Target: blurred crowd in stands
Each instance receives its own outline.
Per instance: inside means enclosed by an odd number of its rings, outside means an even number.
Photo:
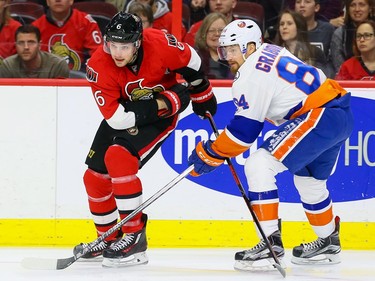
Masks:
[[[265,42],[279,45],[286,48],[302,60],[323,70],[327,77],[339,80],[372,80],[375,76],[375,0],[205,0],[183,0],[182,7],[181,36],[180,40],[189,44],[196,49],[202,60],[204,69],[210,79],[233,79],[233,75],[229,70],[227,62],[220,60],[216,50],[220,33],[227,24],[235,19],[251,19],[257,22],[263,31]],[[103,43],[103,35],[107,24],[118,11],[125,11],[135,14],[141,18],[144,28],[156,28],[172,34],[173,15],[172,10],[172,0],[84,0],[0,0],[0,78],[85,78],[85,66],[92,53]]]

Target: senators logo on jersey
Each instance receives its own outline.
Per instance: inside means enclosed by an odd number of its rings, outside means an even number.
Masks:
[[[143,78],[136,81],[133,81],[126,84],[125,88],[125,92],[131,101],[144,100],[149,100],[154,98],[154,94],[165,90],[165,88],[161,85],[156,85],[152,87],[144,87],[142,86],[142,82],[144,79]]]
[[[78,54],[73,50],[65,43],[64,42],[63,37],[64,39],[65,34],[56,34],[52,36],[51,37],[48,44],[48,51],[63,58],[68,64],[70,69],[73,70],[79,70],[81,66],[81,60]]]

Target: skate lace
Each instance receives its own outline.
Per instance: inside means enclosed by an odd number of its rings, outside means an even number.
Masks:
[[[245,253],[250,253],[264,248],[266,244],[264,240],[261,240],[259,243],[250,249],[249,250],[245,250]]]
[[[103,250],[107,248],[107,242],[103,241],[101,241],[101,242],[93,247],[92,247],[90,251],[99,251]],[[84,243],[85,246],[88,246],[89,244]]]
[[[118,251],[123,249],[132,244],[132,243],[134,239],[134,234],[126,234],[122,239],[114,243],[110,246],[112,250]]]
[[[304,243],[302,244],[304,252],[305,251],[309,251],[317,249],[324,245],[324,239],[322,238],[318,238],[318,239],[312,242],[306,243]]]

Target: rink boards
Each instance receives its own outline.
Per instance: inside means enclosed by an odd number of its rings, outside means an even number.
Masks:
[[[89,241],[95,238],[82,179],[85,168],[84,161],[101,117],[86,82],[78,80],[2,80],[0,84],[1,105],[0,109],[1,131],[0,142],[1,170],[0,185],[2,192],[0,207],[0,245],[72,245],[81,241]],[[249,212],[242,199],[227,167],[223,165],[212,174],[198,178],[187,178],[151,205],[145,212],[149,214],[148,237],[150,246],[181,247],[216,246],[240,247],[247,246],[257,240]],[[345,248],[356,249],[375,249],[375,242],[372,238],[375,234],[375,117],[375,83],[368,82],[356,83],[342,83],[353,95],[353,112],[356,120],[353,134],[342,149],[334,174],[329,182],[335,213],[342,217],[342,243]],[[139,173],[144,187],[144,200],[151,196],[186,168],[186,160],[196,141],[210,137],[212,133],[208,121],[198,119],[189,107],[183,114],[176,130],[164,144],[161,149]],[[305,239],[310,241],[314,236],[308,224],[289,173],[283,173],[278,179],[280,198],[280,216],[283,220],[283,234],[286,247],[291,247]],[[215,117],[219,129],[223,129],[233,114],[234,107],[231,101],[230,82],[216,81],[214,90],[219,102],[218,113]],[[248,153],[233,160],[245,187],[246,183],[242,169]],[[275,129],[267,124],[250,153]]]

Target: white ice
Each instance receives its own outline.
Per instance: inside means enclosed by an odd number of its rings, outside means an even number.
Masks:
[[[240,272],[233,269],[235,252],[243,249],[224,248],[164,249],[150,248],[147,252],[149,259],[149,264],[123,268],[103,268],[100,262],[82,262],[80,259],[64,270],[34,270],[26,269],[21,266],[21,261],[27,257],[50,258],[67,258],[72,256],[72,248],[0,248],[0,281],[19,281],[24,280],[35,281],[144,281],[217,281],[284,280],[279,271],[263,272]],[[295,265],[290,262],[291,251],[287,250],[284,260],[287,266],[286,272],[288,281],[314,281],[318,280],[331,281],[375,281],[375,251],[361,251],[343,250],[341,254],[342,263],[336,265],[304,266]]]

